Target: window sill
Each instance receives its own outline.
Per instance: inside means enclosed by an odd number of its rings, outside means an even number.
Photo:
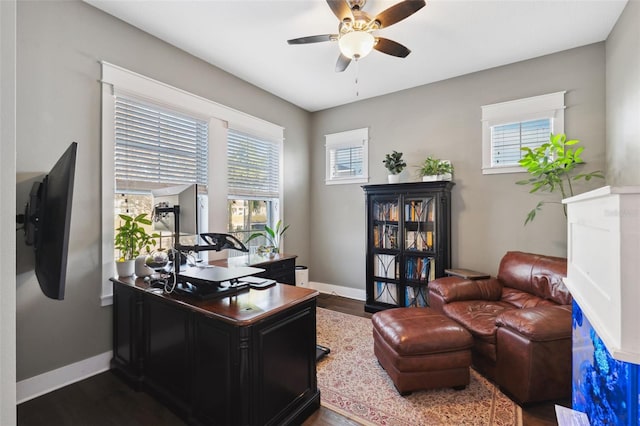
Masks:
[[[109,293],[111,294],[102,294],[100,298],[101,303],[101,307],[109,306],[113,304],[113,293]]]
[[[326,185],[347,184],[367,183],[369,179],[366,177],[362,177],[360,178],[339,179],[329,180],[325,180]]]
[[[526,171],[525,169],[519,166],[505,166],[501,167],[482,167],[482,174],[496,174],[517,173],[525,173]]]

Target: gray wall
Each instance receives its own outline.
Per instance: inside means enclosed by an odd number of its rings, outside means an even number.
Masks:
[[[613,185],[640,185],[640,1],[633,0],[628,2],[622,14],[606,42],[606,94],[607,146],[607,183]]]
[[[15,174],[16,130],[15,126],[16,40],[16,2],[12,0],[0,2],[0,161],[0,192],[3,198],[0,209],[0,268],[3,272],[2,286],[0,284],[0,425],[12,425],[17,423],[16,412],[16,353],[15,349],[16,329],[16,293],[15,280],[16,254],[13,249],[16,236],[14,228],[16,181]]]
[[[309,259],[308,230],[309,203],[308,142],[309,113],[210,65],[88,5],[77,1],[18,2],[17,15],[17,154],[18,192],[25,191],[27,177],[48,171],[71,141],[79,142],[73,208],[66,296],[64,301],[53,301],[42,296],[32,269],[19,266],[17,278],[17,381],[111,350],[111,307],[100,307],[100,193],[101,185],[100,162],[100,60],[104,60],[285,127],[284,163],[285,167],[284,209],[285,221],[291,225],[285,242],[286,250],[299,255],[301,263]],[[20,240],[17,249],[19,257],[30,255]],[[25,192],[18,194],[19,205],[24,202]]]
[[[455,78],[392,94],[314,113],[311,125],[311,251],[310,280],[360,289],[364,289],[365,273],[365,209],[363,192],[359,185],[324,185],[324,134],[369,126],[369,161],[370,183],[385,183],[387,174],[382,164],[383,155],[394,150],[402,151],[409,165],[407,179],[415,179],[416,166],[429,155],[451,160],[455,168],[452,210],[452,266],[465,267],[495,273],[500,259],[508,249],[566,256],[566,221],[559,207],[548,204],[531,225],[523,226],[527,212],[537,204],[539,197],[528,194],[528,188],[515,185],[515,181],[525,178],[524,174],[481,175],[481,105],[566,90],[565,131],[570,137],[580,139],[586,148],[584,156],[590,170],[605,169],[605,85],[604,42],[592,45]]]

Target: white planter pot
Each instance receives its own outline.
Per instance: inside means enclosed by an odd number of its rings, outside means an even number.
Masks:
[[[128,260],[120,262],[121,261],[116,261],[116,267],[117,273],[119,277],[129,277],[134,275],[135,269],[135,260],[131,259],[133,260]]]
[[[389,174],[388,177],[388,183],[399,183],[400,181],[400,174]]]
[[[444,181],[449,181],[453,178],[451,174],[446,174],[444,175],[435,175],[423,176],[422,179],[423,182]]]
[[[139,255],[135,260],[135,275],[139,277],[144,277],[149,276],[153,274],[154,270],[147,266],[146,264],[146,260],[147,256],[145,255]]]

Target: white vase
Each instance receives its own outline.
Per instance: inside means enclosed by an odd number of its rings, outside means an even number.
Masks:
[[[399,183],[400,181],[400,174],[389,174],[388,177],[388,183]]]
[[[422,179],[423,182],[444,181],[451,181],[452,179],[452,174],[445,174],[443,175],[433,175],[423,176]]]
[[[154,271],[153,269],[146,265],[146,261],[147,255],[139,255],[135,260],[135,275],[139,277],[144,277],[152,275]]]
[[[116,261],[116,267],[117,273],[119,277],[130,277],[134,275],[135,269],[135,260],[131,259],[131,260],[120,261]]]

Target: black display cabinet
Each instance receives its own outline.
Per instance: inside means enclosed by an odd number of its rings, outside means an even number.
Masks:
[[[395,307],[418,306],[427,306],[427,285],[429,281],[444,276],[444,270],[450,268],[451,256],[451,191],[454,183],[446,181],[369,185],[363,186],[366,198],[367,247],[366,258],[366,296],[365,311],[374,312]]]

